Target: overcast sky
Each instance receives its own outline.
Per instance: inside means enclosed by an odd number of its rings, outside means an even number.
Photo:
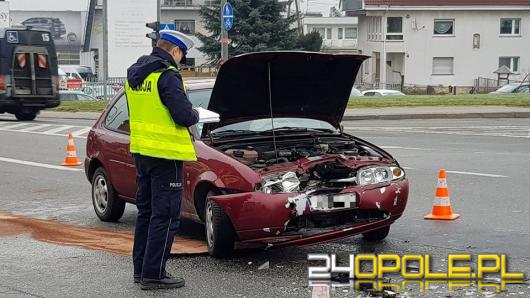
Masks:
[[[339,2],[339,0],[300,0],[301,8],[305,13],[306,9],[307,9],[312,12],[316,11],[321,12],[325,17],[329,16],[329,11],[330,7],[335,6],[338,8]]]

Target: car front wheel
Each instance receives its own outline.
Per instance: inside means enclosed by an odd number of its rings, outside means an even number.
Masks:
[[[92,180],[92,200],[94,209],[97,216],[104,222],[114,222],[121,218],[124,212],[125,206],[125,202],[117,197],[112,185],[105,170],[101,167],[94,172]]]
[[[19,121],[31,121],[35,119],[37,115],[37,113],[33,112],[29,112],[31,113],[16,113],[15,116]]]
[[[208,193],[205,209],[205,232],[207,240],[208,251],[211,256],[218,258],[228,257],[233,254],[235,239],[235,232],[230,220],[222,208],[221,208],[213,201],[208,198],[210,196],[216,193]]]
[[[364,239],[367,241],[372,242],[380,241],[386,238],[389,233],[390,227],[391,226],[387,226],[382,228],[368,232],[362,234]]]

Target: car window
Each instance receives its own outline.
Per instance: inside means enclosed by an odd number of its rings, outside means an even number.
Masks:
[[[75,94],[65,93],[61,93],[60,96],[60,100],[65,101],[71,101],[76,100]]]
[[[518,85],[509,84],[502,87],[497,90],[496,91],[496,92],[509,93],[514,92]]]
[[[375,96],[375,92],[366,92],[365,91],[364,96]]]
[[[519,93],[529,93],[530,91],[530,85],[525,85],[527,86],[522,86],[518,88],[517,88],[516,92]]]
[[[130,132],[129,121],[129,115],[126,97],[125,92],[114,104],[110,109],[105,120],[105,127],[111,130],[128,134]]]
[[[195,107],[202,107],[206,109],[208,106],[210,99],[212,91],[212,89],[201,89],[197,90],[192,90],[188,91],[188,97],[194,108]],[[204,124],[202,123],[198,123],[194,126],[199,134],[199,136],[202,132],[202,131]]]

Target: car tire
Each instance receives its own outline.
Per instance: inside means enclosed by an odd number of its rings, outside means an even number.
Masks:
[[[388,236],[390,228],[390,226],[386,226],[386,227],[371,231],[370,232],[362,233],[363,238],[367,241],[371,242],[375,242],[380,241],[384,239]]]
[[[105,170],[100,166],[94,173],[92,179],[92,201],[95,212],[99,219],[105,222],[113,222],[119,220],[123,215],[125,207],[125,201],[118,198]]]
[[[22,121],[31,121],[35,119],[37,115],[37,113],[16,113],[15,116],[17,120]]]
[[[208,197],[218,194],[212,190],[207,195],[205,207],[205,233],[207,240],[208,251],[210,255],[216,258],[222,258],[231,256],[234,250],[235,236],[235,231],[229,218],[221,207]]]

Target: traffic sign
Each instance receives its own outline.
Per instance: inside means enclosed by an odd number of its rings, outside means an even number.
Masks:
[[[176,30],[176,25],[173,23],[160,23],[160,30]]]
[[[228,31],[232,29],[234,22],[234,13],[232,5],[230,3],[226,2],[223,6],[223,24],[224,28]]]
[[[10,43],[18,43],[19,41],[18,36],[18,32],[16,31],[7,31],[7,41]]]

